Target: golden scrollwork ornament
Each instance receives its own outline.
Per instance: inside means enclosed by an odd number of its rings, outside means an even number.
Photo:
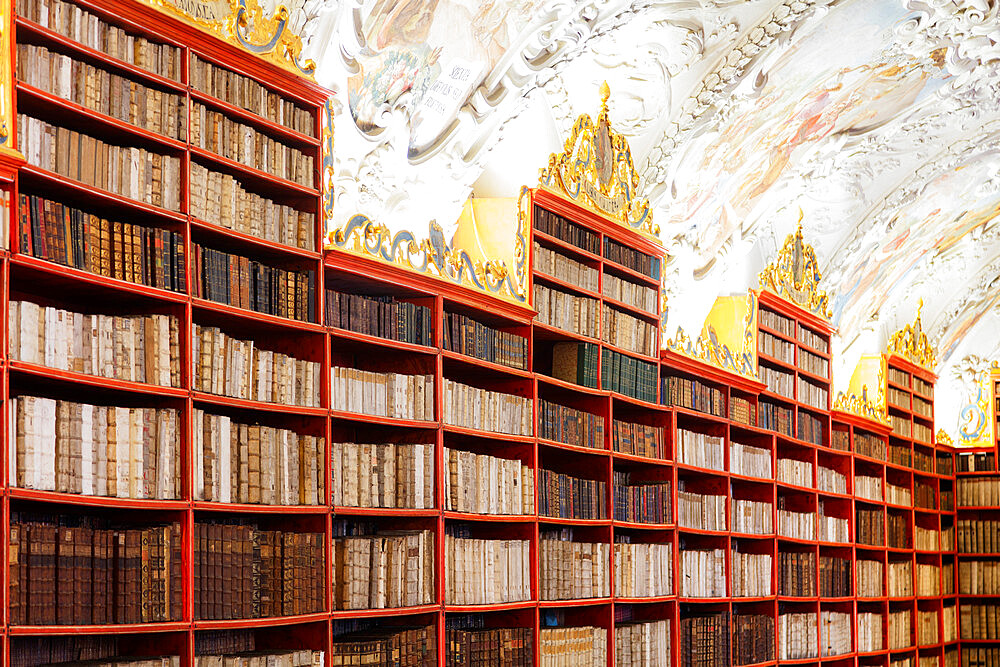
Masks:
[[[829,319],[832,314],[829,309],[828,296],[819,286],[821,275],[813,246],[803,242],[801,222],[804,214],[800,208],[797,230],[787,237],[775,261],[769,264],[759,275],[760,288],[766,289],[796,304],[821,317]]]
[[[924,300],[920,299],[918,303],[917,313],[914,322],[906,325],[894,333],[890,337],[887,347],[889,353],[901,356],[926,369],[933,371],[936,364],[936,352],[931,345],[922,327],[921,313]]]

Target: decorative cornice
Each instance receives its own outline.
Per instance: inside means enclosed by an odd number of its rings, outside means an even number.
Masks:
[[[788,235],[775,261],[767,265],[759,275],[760,288],[766,289],[806,309],[811,312],[827,319],[831,317],[826,292],[818,288],[821,277],[815,252],[812,246],[803,242],[801,222],[803,215],[801,208],[796,232]]]
[[[539,186],[555,192],[630,229],[658,239],[659,227],[653,224],[648,199],[638,197],[639,176],[634,167],[630,147],[625,136],[611,128],[607,104],[611,92],[606,81],[601,86],[601,108],[595,123],[589,115],[581,114],[577,119],[567,139],[562,153],[552,153],[548,165],[540,171]]]
[[[941,427],[936,434],[936,444],[943,445],[954,446],[954,441],[952,437]]]
[[[924,300],[920,299],[915,320],[912,324],[908,324],[891,335],[887,348],[888,353],[901,356],[926,369],[933,371],[936,365],[936,352],[930,344],[922,326],[921,315]]]
[[[321,186],[323,197],[323,207],[324,229],[329,229],[333,219],[335,170],[334,149],[334,99],[331,95],[327,100],[321,110],[322,116],[322,151]]]
[[[742,349],[735,353],[728,345],[720,342],[714,326],[707,324],[703,333],[694,342],[679,326],[674,337],[666,339],[664,346],[668,350],[703,361],[722,369],[758,381],[756,349],[757,323],[757,298],[753,290],[748,290],[746,312],[743,319]]]
[[[887,408],[885,383],[887,363],[885,357],[880,355],[878,372],[875,382],[875,396],[869,396],[869,388],[867,384],[862,384],[860,396],[854,393],[838,392],[834,404],[834,409],[856,415],[886,425],[890,425]]]

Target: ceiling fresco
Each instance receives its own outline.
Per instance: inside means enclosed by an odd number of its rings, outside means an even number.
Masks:
[[[957,433],[969,373],[955,372],[967,357],[1000,358],[1000,144],[1000,0],[492,0],[292,0],[291,21],[305,33],[305,54],[318,62],[317,78],[336,92],[334,180],[337,216],[363,215],[420,239],[434,223],[451,233],[468,197],[516,197],[521,185],[535,185],[547,154],[556,152],[577,114],[597,112],[599,84],[609,81],[611,123],[626,136],[670,258],[664,280],[671,317],[703,318],[717,295],[745,292],[803,213],[803,235],[815,245],[839,336],[835,382],[848,380],[854,358],[883,349],[889,333],[913,318],[918,297],[924,297],[924,326],[938,349],[940,385],[952,398],[943,400],[938,426]],[[685,320],[686,331],[701,326]]]

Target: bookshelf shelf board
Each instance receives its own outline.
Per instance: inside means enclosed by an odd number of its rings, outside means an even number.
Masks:
[[[762,602],[774,601],[778,599],[778,596],[774,595],[769,595],[765,596],[733,596],[732,599],[733,604],[750,604]]]
[[[540,600],[538,603],[539,608],[558,608],[581,607],[590,607],[608,604],[613,602],[615,598],[607,597],[599,597],[597,598],[581,598],[558,600]]]
[[[223,244],[234,253],[262,259],[266,262],[276,260],[284,264],[294,263],[309,264],[309,268],[315,270],[315,264],[322,259],[321,253],[259,237],[232,229],[207,221],[192,217],[190,223],[195,241],[204,239],[207,246],[213,247]]]
[[[696,597],[677,595],[676,600],[680,603],[684,604],[707,605],[729,604],[734,598],[729,597]]]
[[[447,424],[442,425],[444,433],[493,440],[501,440],[509,443],[524,444],[533,444],[535,440],[534,436],[516,435],[506,434],[497,432],[463,427]]]
[[[19,178],[22,191],[61,192],[68,191],[81,202],[81,206],[86,207],[88,202],[93,202],[106,208],[115,207],[132,216],[153,216],[144,220],[150,224],[186,224],[186,217],[183,213],[156,206],[100,189],[32,165],[26,165],[20,169]]]
[[[581,399],[592,398],[606,398],[610,396],[610,392],[606,390],[588,387],[556,378],[540,373],[535,373],[535,380],[539,386],[538,391],[542,392],[542,386],[546,386],[561,391],[571,392]]]
[[[534,523],[536,520],[536,515],[532,514],[517,515],[507,514],[494,514],[470,513],[446,510],[443,514],[446,520],[477,522],[489,522],[493,523],[497,522],[508,523]]]
[[[652,604],[672,602],[676,600],[678,596],[672,595],[665,595],[661,596],[637,597],[615,597],[613,601],[617,604]]]
[[[897,411],[903,415],[909,415],[909,408],[896,404],[887,398],[886,405],[888,409]]]
[[[381,349],[388,349],[422,355],[435,355],[439,353],[437,348],[384,338],[355,332],[341,328],[326,326],[331,338],[331,344],[335,350],[340,343],[352,347],[359,345],[369,345]]]
[[[539,524],[570,526],[579,526],[608,527],[612,525],[611,519],[584,519],[562,518],[539,514],[537,518]]]
[[[507,379],[511,377],[521,379],[529,379],[533,377],[530,371],[498,363],[480,359],[475,357],[448,350],[441,350],[441,356],[445,360],[444,369],[445,376],[449,375],[449,370],[463,370],[477,372],[485,372],[501,376],[496,379]]]
[[[659,362],[659,358],[657,354],[649,355],[613,345],[606,342],[601,342],[602,348],[616,352],[622,355],[648,362],[651,364],[656,364]]]
[[[324,621],[330,618],[330,614],[326,612],[319,612],[315,613],[287,616],[225,620],[196,620],[191,623],[193,630],[215,630],[272,627],[310,623],[318,621]]]
[[[777,357],[758,351],[758,358],[759,362],[763,362],[769,366],[773,366],[783,371],[794,373],[797,369],[793,362],[785,361]]]
[[[120,297],[122,293],[175,304],[187,303],[188,298],[185,293],[151,287],[128,281],[111,278],[29,255],[17,253],[10,257],[11,273],[14,282],[18,282],[22,279],[33,287],[40,285],[59,287],[68,287],[77,291],[86,290],[95,295],[100,294],[111,298]]]
[[[399,508],[370,508],[336,505],[333,510],[334,516],[385,517],[416,518],[437,517],[441,515],[440,510],[431,508],[425,509]]]
[[[685,526],[682,524],[678,523],[676,527],[677,532],[682,534],[711,537],[726,537],[730,534],[728,530],[723,529],[717,530],[701,529]]]
[[[605,304],[613,307],[618,310],[634,316],[638,318],[648,320],[651,324],[659,326],[659,316],[656,314],[630,304],[604,295],[602,298]]]
[[[306,152],[310,149],[314,150],[320,146],[320,140],[297,131],[280,124],[272,122],[257,114],[195,89],[191,88],[189,93],[192,100],[221,112],[233,119],[253,125],[258,129],[279,139],[283,143],[294,147]]]
[[[677,525],[673,523],[646,523],[622,521],[618,520],[613,520],[613,528],[618,529],[638,530],[661,531],[673,530],[677,528]]]
[[[815,384],[821,385],[828,390],[831,381],[830,378],[825,377],[797,367],[796,370],[798,374]]]
[[[560,342],[564,341],[571,342],[585,342],[597,345],[604,345],[598,338],[572,332],[550,325],[538,322],[533,322],[532,327],[536,340],[543,340]]]
[[[438,612],[443,609],[443,605],[439,604],[427,604],[417,606],[376,609],[348,610],[333,610],[332,617],[334,621],[345,619],[384,618],[424,614]]]
[[[810,539],[796,538],[783,535],[779,533],[777,539],[779,543],[813,546],[817,546],[819,542],[815,539]]]
[[[250,190],[259,195],[267,197],[274,197],[280,200],[285,199],[304,197],[317,197],[319,193],[318,189],[300,184],[255,168],[217,154],[209,150],[190,145],[188,149],[192,157],[204,166],[215,171],[221,171],[232,175]]]
[[[607,457],[611,453],[607,450],[602,448],[595,448],[565,443],[539,438],[538,443],[539,447],[545,447],[545,448],[578,454],[593,456]]]
[[[191,297],[192,308],[250,322],[257,322],[304,331],[318,333],[324,333],[325,329],[322,325],[310,322],[268,314],[248,309],[239,308],[213,301],[196,297]]]
[[[701,467],[680,462],[675,462],[675,467],[679,474],[687,472],[710,476],[716,478],[728,478],[730,474],[722,470]]]
[[[196,500],[191,503],[192,509],[202,512],[225,513],[255,514],[310,515],[325,515],[330,511],[327,505],[277,505],[255,504],[229,503]]]
[[[581,260],[585,263],[596,265],[602,261],[600,255],[592,253],[580,247],[534,228],[532,231],[534,239],[544,245],[558,250],[564,254],[569,254],[573,260]]]
[[[8,366],[10,370],[18,373],[48,380],[70,383],[117,391],[159,396],[167,398],[186,398],[188,393],[185,389],[100,377],[72,371],[51,368],[36,364],[14,360],[8,360]]]
[[[513,611],[525,609],[534,609],[538,604],[534,601],[519,601],[515,602],[472,605],[459,605],[445,604],[444,609],[445,613],[475,613],[505,611]]]
[[[31,489],[10,486],[6,492],[12,500],[23,500],[64,505],[72,505],[84,507],[105,508],[135,509],[157,511],[180,511],[188,508],[188,502],[183,500],[171,500],[137,499],[102,496],[96,496]]]
[[[600,293],[583,288],[569,281],[563,280],[544,272],[534,270],[532,274],[532,281],[557,288],[561,291],[569,292],[576,295],[598,300],[603,298]]]
[[[777,533],[743,533],[736,531],[729,531],[730,536],[734,539],[745,540],[752,540],[769,541],[777,539],[778,537]]]
[[[158,75],[148,70],[138,67],[94,49],[21,16],[16,16],[16,27],[18,36],[27,36],[28,43],[40,43],[46,46],[56,46],[62,51],[76,52],[83,59],[116,70],[123,75],[138,82],[169,90],[183,96],[187,90],[184,84]]]
[[[801,349],[828,360],[832,358],[829,352],[824,352],[819,349],[812,347],[807,344],[797,340],[797,346]],[[826,380],[829,382],[829,379]]]
[[[784,490],[792,491],[813,496],[817,495],[820,492],[814,487],[806,487],[787,482],[776,480],[775,483],[779,491]]]
[[[294,405],[288,405],[247,399],[243,399],[208,393],[192,389],[191,394],[194,402],[210,406],[215,406],[284,414],[309,417],[325,417],[328,411],[325,407],[310,407]]]
[[[605,271],[618,275],[634,282],[653,287],[659,287],[659,279],[651,277],[628,267],[605,258],[603,261],[603,267]]]
[[[141,143],[162,152],[173,154],[182,153],[187,148],[183,142],[159,133],[144,129],[127,121],[111,117],[22,82],[18,82],[16,88],[18,96],[18,107],[21,112],[31,113],[39,109],[44,116],[68,118],[75,124],[81,124],[81,119],[85,119],[88,133],[98,133],[102,136],[111,136],[122,138],[129,136],[134,137]]]
[[[629,462],[660,467],[668,467],[674,465],[674,461],[670,459],[663,459],[641,456],[619,452],[611,451],[611,455],[615,461]]]
[[[180,622],[166,622],[164,623],[148,623],[101,625],[53,625],[49,626],[31,625],[9,625],[7,632],[9,636],[56,635],[101,634],[124,634],[161,633],[185,631],[190,627],[190,623]]]

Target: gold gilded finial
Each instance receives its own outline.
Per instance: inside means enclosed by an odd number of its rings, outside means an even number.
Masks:
[[[923,302],[922,297],[918,303],[917,313],[913,323],[905,326],[892,334],[886,349],[891,354],[896,354],[905,358],[922,367],[933,371],[936,364],[936,352],[930,344],[926,334],[923,330],[921,317]]]
[[[767,289],[825,318],[832,317],[828,307],[828,297],[824,291],[818,288],[821,277],[815,252],[812,246],[803,242],[802,226],[803,212],[801,207],[796,232],[787,236],[776,260],[768,265],[759,275],[759,283],[761,288]]]
[[[601,114],[607,114],[608,110],[607,104],[610,96],[610,89],[609,85],[606,80],[602,82],[599,90],[601,99]]]

